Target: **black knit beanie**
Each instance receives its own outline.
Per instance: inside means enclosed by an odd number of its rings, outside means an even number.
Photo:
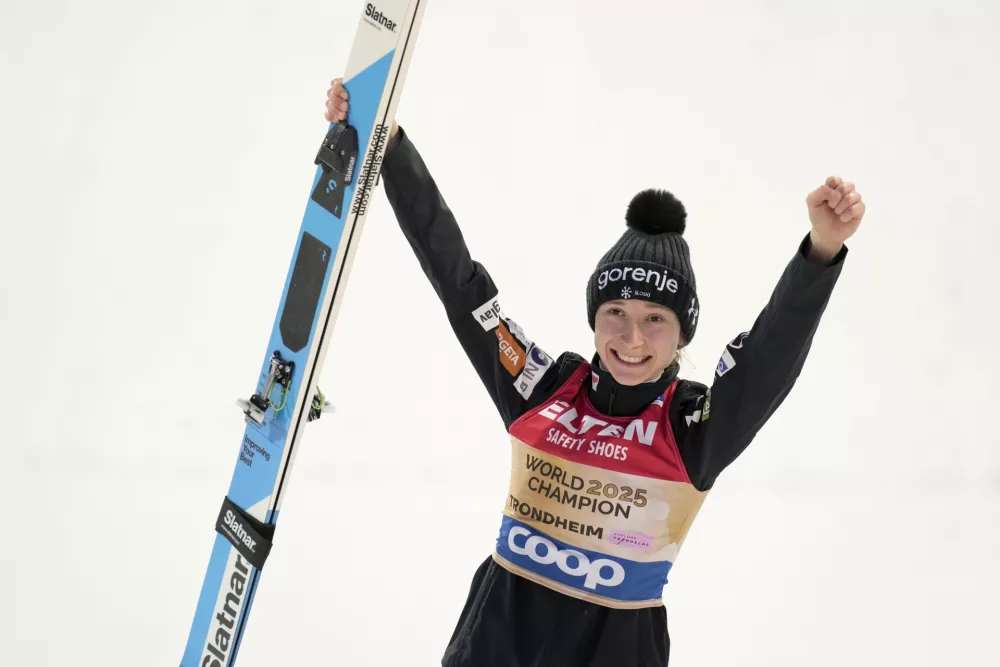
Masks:
[[[682,235],[686,226],[686,211],[682,203],[666,190],[648,189],[637,193],[630,202],[625,215],[626,229],[614,246],[602,257],[588,282],[587,291],[588,318],[591,329],[595,328],[596,311],[603,302],[618,299],[642,299],[654,302],[673,311],[680,321],[684,344],[690,343],[695,334],[699,310],[695,279],[687,243]]]

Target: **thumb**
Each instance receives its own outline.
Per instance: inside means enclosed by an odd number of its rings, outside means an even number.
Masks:
[[[817,208],[832,200],[836,192],[832,187],[824,184],[809,193],[806,199],[807,206],[810,208]]]

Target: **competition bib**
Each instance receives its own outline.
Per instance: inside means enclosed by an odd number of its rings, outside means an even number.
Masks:
[[[510,487],[493,558],[509,571],[568,595],[613,608],[636,608],[660,605],[670,567],[707,493],[698,491],[689,480],[673,436],[667,413],[676,383],[638,415],[631,417],[608,417],[598,412],[588,401],[584,380],[590,375],[590,364],[584,363],[554,396],[513,423],[510,429],[512,448]]]

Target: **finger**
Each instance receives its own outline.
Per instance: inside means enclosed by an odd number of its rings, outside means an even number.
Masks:
[[[844,213],[845,210],[857,203],[861,200],[861,195],[855,191],[844,196],[842,200],[835,209],[835,212],[838,216]]]
[[[326,101],[327,108],[336,113],[346,113],[349,109],[349,103],[339,98],[328,98]]]
[[[346,112],[349,108],[349,104],[348,102],[338,98],[328,98],[325,103],[328,108],[335,111],[342,111]]]
[[[829,176],[826,181],[825,184],[832,189],[835,189],[841,185],[843,181],[840,177],[834,176]]]
[[[334,96],[340,97],[342,99],[348,99],[348,94],[346,90],[343,86],[343,78],[335,78],[331,83],[331,89],[330,93]]]
[[[835,210],[844,198],[842,193],[838,189],[834,189],[831,194],[827,202],[828,207]]]
[[[854,184],[851,182],[843,182],[836,188],[840,193],[845,196],[849,194],[855,190]]]
[[[841,214],[840,215],[840,220],[845,223],[855,220],[859,220],[863,217],[866,207],[864,202],[860,202],[853,205]]]
[[[832,187],[828,185],[823,185],[810,192],[806,200],[808,207],[815,208],[821,206],[833,195],[834,191]]]

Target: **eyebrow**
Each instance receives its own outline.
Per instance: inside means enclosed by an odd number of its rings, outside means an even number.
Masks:
[[[643,300],[630,300],[616,299],[605,302],[602,307],[615,306],[619,306],[628,303],[639,303],[646,313],[653,313],[667,316],[671,314],[679,318],[675,312],[666,307]]]

